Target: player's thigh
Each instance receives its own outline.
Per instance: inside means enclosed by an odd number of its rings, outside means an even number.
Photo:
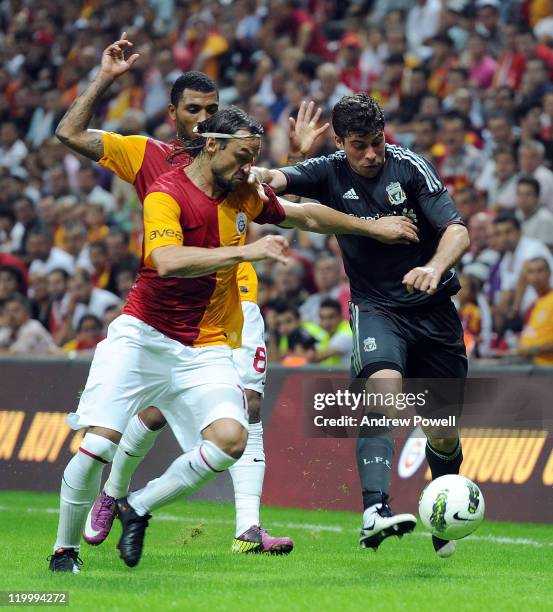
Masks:
[[[233,361],[231,350],[226,346],[216,346],[199,349],[189,349],[182,352],[191,356],[191,351],[196,354],[190,358],[188,367],[181,358],[180,364],[173,367],[173,387],[168,400],[157,403],[184,452],[196,445],[201,436],[201,432],[217,420],[230,418],[246,431],[248,427],[247,402],[242,385]]]
[[[401,329],[392,318],[383,311],[373,307],[351,304],[350,308],[351,324],[353,335],[353,348],[351,364],[352,376],[356,378],[367,378],[382,370],[392,370],[404,374],[406,366],[407,354],[407,343]]]
[[[263,396],[266,378],[267,362],[266,348],[264,338],[265,333],[264,322],[258,305],[252,302],[242,302],[242,307],[244,318],[244,323],[242,333],[242,346],[232,351],[235,365],[244,388],[252,390]]]
[[[416,384],[423,388],[426,395],[425,405],[418,407],[417,411],[421,416],[447,420],[451,417],[455,417],[455,425],[440,426],[438,431],[424,430],[430,437],[445,438],[456,437],[456,420],[462,411],[464,396],[464,387],[468,365],[464,343],[462,325],[453,304],[449,301],[435,308],[425,317],[418,321],[417,331],[419,338],[409,352],[407,371],[410,378],[419,379]]]
[[[122,315],[110,325],[107,338],[97,345],[86,384],[80,398],[76,412],[69,415],[68,422],[75,429],[86,427],[103,427],[122,433],[131,417],[138,411],[166,393],[169,387],[170,358],[163,350],[164,336],[160,333],[133,317]]]
[[[424,378],[439,378],[462,379],[466,378],[468,365],[461,321],[452,302],[449,300],[429,310],[427,315],[418,316],[416,322],[410,321],[411,325],[416,327],[416,341],[409,348],[407,367],[407,373],[409,377]]]

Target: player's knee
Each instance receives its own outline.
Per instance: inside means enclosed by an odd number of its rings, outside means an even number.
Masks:
[[[160,410],[154,406],[150,406],[139,413],[139,417],[144,424],[148,429],[152,431],[156,431],[164,427],[167,422]]]
[[[246,446],[248,438],[248,432],[241,425],[237,423],[237,427],[227,433],[226,437],[223,441],[222,450],[235,459],[239,459],[242,455]]]
[[[219,419],[206,428],[202,434],[205,439],[209,440],[218,446],[221,450],[235,459],[239,459],[242,455],[246,446],[248,437],[248,432],[239,422],[232,419]]]
[[[247,388],[245,392],[247,397],[248,407],[248,411],[249,423],[256,423],[260,422],[261,418],[261,408],[262,398],[261,394],[255,391],[248,389]]]
[[[458,437],[438,437],[428,436],[428,440],[430,444],[435,450],[445,452],[450,452],[454,450],[458,442]]]

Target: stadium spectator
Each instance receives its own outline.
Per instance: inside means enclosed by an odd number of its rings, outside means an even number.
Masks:
[[[35,108],[31,120],[26,136],[26,140],[28,140],[34,150],[40,146],[54,135],[55,129],[64,113],[63,103],[60,90],[53,89],[46,92],[43,97],[43,103]]]
[[[457,209],[463,221],[467,223],[471,217],[480,212],[483,212],[485,208],[485,201],[481,194],[477,192],[474,188],[469,185],[465,185],[455,189],[455,190],[453,195]]]
[[[440,0],[416,0],[408,11],[405,26],[405,31],[410,51],[418,57],[423,57],[427,52],[425,45],[426,41],[437,35],[440,28],[440,22],[442,7]]]
[[[498,328],[502,328],[502,323],[506,321],[519,318],[536,298],[535,290],[528,286],[523,272],[525,263],[529,260],[538,257],[544,258],[553,269],[553,257],[545,245],[538,240],[523,236],[520,223],[514,213],[500,213],[493,222],[498,235],[498,247],[502,255],[499,266],[500,286],[499,302],[496,309],[499,319]]]
[[[10,236],[10,240],[13,250],[23,258],[27,257],[27,241],[30,233],[35,229],[39,229],[42,225],[33,201],[28,196],[21,196],[13,202],[13,211],[17,221],[12,230]]]
[[[23,276],[18,268],[8,265],[2,265],[0,268],[0,307],[2,307],[8,299],[17,293],[24,293],[26,287]]]
[[[542,43],[538,42],[531,28],[527,24],[522,24],[519,28],[516,37],[516,43],[517,51],[521,54],[525,61],[525,71],[529,61],[534,58],[541,58],[546,62],[550,75],[553,68],[553,50]]]
[[[308,295],[304,287],[304,279],[305,271],[303,266],[298,260],[290,258],[286,264],[277,263],[274,267],[274,273],[273,273],[275,292],[281,297],[297,307],[304,302]]]
[[[111,276],[111,265],[110,265],[108,248],[106,242],[102,240],[98,240],[91,243],[89,247],[90,264],[92,268],[91,279],[94,286],[105,290],[110,284]]]
[[[62,227],[62,240],[63,250],[72,257],[74,264],[74,268],[84,268],[90,272],[92,268],[90,260],[89,246],[87,243],[88,234],[86,225],[83,223],[75,223],[67,222]]]
[[[288,337],[288,353],[281,359],[281,365],[285,367],[298,367],[307,365],[315,361],[316,355],[316,340],[304,329],[300,327],[292,331]]]
[[[319,316],[319,325],[327,333],[319,343],[316,353],[312,361],[319,363],[323,366],[341,366],[346,368],[350,368],[350,364],[353,342],[353,337],[349,322],[342,318],[342,310],[340,302],[331,298],[326,298],[320,303]]]
[[[302,329],[314,338],[315,343],[321,342],[325,336],[325,332],[315,323],[301,321],[300,311],[292,304],[280,298],[274,306],[275,313],[274,322],[274,328],[267,328],[271,341],[268,345],[268,352],[275,355],[276,361],[281,359],[289,352],[289,339],[292,333],[298,329]]]
[[[470,84],[478,90],[483,90],[487,89],[491,86],[498,62],[488,53],[487,40],[484,36],[474,31],[468,38],[468,47],[467,68],[469,71]]]
[[[464,332],[465,345],[469,356],[486,357],[491,355],[490,347],[491,343],[493,322],[490,307],[481,292],[482,288],[482,280],[474,274],[475,264],[471,264],[465,268],[459,279],[462,288],[455,297]]]
[[[19,294],[15,294],[6,301],[3,309],[5,320],[4,326],[0,327],[0,351],[5,351],[12,354],[32,354],[36,355],[59,354],[60,351],[49,333],[40,322],[31,318],[31,307],[28,299]]]
[[[458,182],[468,183],[476,180],[483,166],[483,154],[472,145],[465,143],[468,129],[468,119],[454,111],[445,116],[442,122],[442,140],[447,150],[441,161],[439,169],[445,183],[454,185]]]
[[[331,58],[320,24],[306,11],[300,8],[296,8],[293,3],[288,0],[270,0],[267,18],[258,32],[258,41],[262,36],[265,41],[271,40],[275,36],[289,36],[293,47],[298,47],[301,51],[319,56],[326,60]]]
[[[518,144],[512,121],[503,111],[493,111],[488,114],[486,121],[486,127],[483,132],[484,144],[484,152],[488,157],[494,153],[497,148],[501,146],[510,148],[514,151]]]
[[[85,221],[87,228],[87,242],[92,243],[103,240],[106,238],[110,231],[109,227],[106,223],[106,217],[105,210],[102,204],[96,203],[90,203],[86,209]]]
[[[518,121],[520,128],[520,141],[525,142],[535,140],[541,142],[545,148],[545,158],[551,158],[548,148],[549,144],[542,139],[542,127],[541,123],[542,109],[541,102],[535,102],[518,108],[517,113]]]
[[[518,153],[518,162],[520,170],[523,174],[536,178],[540,184],[540,202],[553,213],[553,172],[544,165],[545,147],[541,142],[535,141],[528,141],[521,144]]]
[[[340,81],[340,75],[339,68],[333,63],[327,62],[320,65],[317,70],[317,80],[313,85],[313,96],[316,102],[321,105],[328,111],[332,109],[339,99],[343,96],[351,93],[351,89],[346,85]]]
[[[81,318],[86,314],[92,314],[102,320],[105,310],[110,306],[119,305],[121,301],[118,297],[109,291],[93,286],[90,274],[85,269],[78,269],[69,281],[69,289],[62,303],[64,317],[69,321],[72,326],[73,330],[77,330]]]
[[[8,121],[3,123],[0,129],[0,167],[9,168],[13,168],[20,166],[28,152],[27,147],[21,137],[20,131],[14,121]]]
[[[438,102],[447,94],[447,80],[449,71],[457,65],[458,59],[454,47],[453,39],[446,33],[439,33],[428,42],[433,52],[424,64],[429,73],[429,88],[432,93],[438,97]],[[428,111],[421,108],[420,113],[428,114]]]
[[[434,152],[434,147],[436,143],[438,131],[438,125],[436,120],[430,116],[418,115],[413,120],[414,141],[411,147],[413,151],[421,155],[430,161],[436,163]]]
[[[51,332],[50,325],[50,315],[51,307],[48,289],[48,278],[46,274],[42,272],[36,272],[30,275],[30,282],[27,296],[30,300],[31,312],[31,318],[37,320],[42,324],[44,328]]]
[[[63,299],[66,293],[70,276],[63,268],[58,268],[53,270],[49,273],[47,279],[48,293],[50,304],[50,316],[48,328],[58,345],[61,343],[58,340],[58,335],[62,326],[64,318],[64,310],[62,306]]]
[[[341,270],[340,259],[328,253],[323,252],[318,256],[314,266],[314,278],[317,292],[309,296],[303,303],[300,308],[300,312],[302,320],[318,324],[321,304],[325,299],[330,298],[337,299],[340,292],[340,274]]]
[[[501,30],[500,7],[500,0],[477,0],[476,4],[477,12],[477,17],[476,30],[487,42],[488,49],[493,56],[497,57],[501,51],[503,43],[503,38]]]
[[[117,289],[116,293],[122,301],[125,301],[136,279],[136,275],[137,271],[136,268],[118,267],[115,277],[116,289]]]
[[[27,254],[27,258],[30,263],[29,270],[30,273],[41,271],[47,274],[57,268],[63,268],[71,275],[75,268],[75,264],[73,256],[61,249],[53,245],[53,238],[50,232],[46,228],[38,227],[30,231],[26,241],[25,249]]]
[[[472,216],[468,222],[468,226],[470,241],[470,247],[461,260],[463,266],[474,263],[480,263],[491,268],[499,261],[499,253],[494,249],[490,243],[490,234],[494,228],[491,216],[485,212],[479,212]],[[487,274],[483,281],[487,280]]]
[[[95,164],[88,163],[81,167],[78,173],[78,184],[79,194],[87,204],[101,204],[106,212],[113,212],[115,208],[115,203],[113,195],[101,187],[98,183],[99,171]]]
[[[540,184],[534,177],[520,177],[517,183],[517,208],[516,213],[521,225],[523,235],[532,238],[537,239],[547,245],[553,252],[553,213],[540,204]]]
[[[80,320],[76,332],[76,337],[63,345],[63,350],[67,352],[92,353],[98,343],[105,337],[103,333],[103,322],[97,316],[90,314],[85,314]]]
[[[527,321],[521,334],[518,346],[508,353],[530,359],[537,365],[553,366],[553,290],[551,284],[551,264],[544,258],[533,258],[527,262],[525,270],[527,282],[535,291],[537,299],[527,314]]]
[[[503,43],[498,56],[498,60],[493,82],[494,87],[499,91],[501,90],[504,97],[512,97],[511,91],[518,91],[524,70],[525,64],[524,56],[519,51],[516,43],[517,37],[517,26],[513,23],[503,23],[501,27],[502,39]]]
[[[512,209],[516,206],[516,188],[518,176],[515,156],[511,147],[501,145],[496,148],[493,154],[493,158],[487,162],[482,172],[476,181],[475,186],[480,191],[486,193],[487,207],[493,210]]]

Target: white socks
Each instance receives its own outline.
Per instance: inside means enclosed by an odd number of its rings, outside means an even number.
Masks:
[[[104,490],[107,495],[117,499],[127,494],[131,478],[146,454],[150,451],[162,429],[155,431],[149,429],[136,414],[129,422],[121,439],[114,458],[109,476],[104,486]]]
[[[181,495],[189,495],[193,493],[219,473],[227,469],[237,461],[228,455],[213,443],[205,439],[197,447],[179,457],[173,462],[162,476],[149,482],[144,488],[127,496],[129,503],[138,515],[143,516],[175,499]]]
[[[235,495],[236,519],[236,536],[238,537],[253,525],[260,525],[260,506],[265,470],[265,456],[263,442],[263,431],[262,422],[249,424],[249,435],[247,444],[242,456],[229,470],[233,483]]]
[[[102,474],[104,466],[111,461],[115,453],[117,445],[106,438],[88,432],[84,437],[79,450],[70,461],[65,469],[62,480],[60,496],[60,511],[57,536],[54,551],[60,548],[79,548],[82,533],[88,513],[99,491]]]

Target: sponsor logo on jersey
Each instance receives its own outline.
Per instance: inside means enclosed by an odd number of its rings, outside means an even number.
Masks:
[[[343,199],[347,199],[358,200],[359,198],[354,189],[355,188],[350,188],[349,190],[344,193],[342,197]]]
[[[363,343],[364,351],[367,352],[371,352],[376,350],[377,349],[377,345],[376,341],[374,337],[368,337],[364,339]]]
[[[182,232],[178,231],[169,228],[160,229],[152,230],[149,235],[149,239],[153,241],[159,238],[175,238],[178,240],[182,241],[183,237]]]
[[[404,190],[399,182],[394,182],[387,185],[386,190],[388,195],[388,199],[391,205],[395,206],[401,204],[407,199]]]
[[[248,222],[247,216],[244,212],[240,211],[237,216],[236,219],[236,228],[239,234],[243,234],[246,230],[247,226],[247,220]]]

